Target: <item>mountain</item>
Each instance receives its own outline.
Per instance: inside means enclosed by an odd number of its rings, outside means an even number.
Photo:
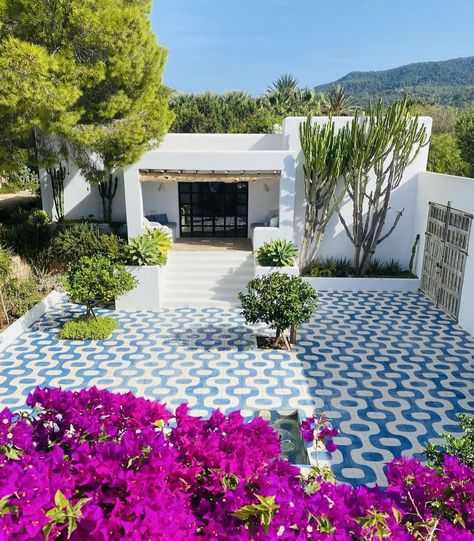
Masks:
[[[322,92],[328,90],[336,84],[340,84],[362,104],[371,98],[383,97],[389,101],[406,94],[412,98],[426,102],[434,102],[461,107],[474,103],[474,56],[443,61],[413,63],[392,69],[380,71],[358,72],[352,72],[332,83],[316,86],[315,90]]]

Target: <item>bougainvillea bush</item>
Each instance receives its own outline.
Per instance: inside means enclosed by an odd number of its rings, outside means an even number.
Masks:
[[[389,487],[385,490],[336,484],[315,470],[303,480],[299,470],[279,457],[280,446],[277,435],[263,419],[256,419],[246,424],[238,411],[226,416],[216,410],[207,421],[189,415],[186,405],[179,406],[174,417],[162,404],[127,394],[115,394],[93,388],[78,392],[44,389],[36,389],[26,401],[33,411],[27,415],[14,414],[6,408],[0,414],[0,540],[176,540],[375,540],[474,540],[474,471],[447,454],[440,472],[426,468],[415,460],[398,458],[387,469]]]

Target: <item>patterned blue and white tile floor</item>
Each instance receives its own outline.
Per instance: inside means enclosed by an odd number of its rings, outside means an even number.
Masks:
[[[16,408],[23,407],[27,394],[37,385],[59,386],[72,389],[95,385],[112,390],[130,390],[140,395],[160,399],[173,408],[187,400],[195,413],[204,415],[217,406],[225,411],[241,408],[246,415],[261,408],[299,408],[305,415],[321,409],[333,418],[341,433],[332,463],[337,478],[357,484],[364,482],[384,482],[383,464],[398,454],[416,455],[422,451],[422,443],[441,432],[456,433],[456,416],[460,411],[474,413],[474,340],[419,294],[375,293],[321,293],[318,308],[312,321],[300,329],[298,344],[290,353],[255,348],[255,335],[264,329],[251,329],[244,324],[238,308],[183,308],[154,313],[116,314],[121,325],[109,340],[93,343],[57,341],[57,329],[76,309],[64,303],[47,314],[0,355],[0,405]]]

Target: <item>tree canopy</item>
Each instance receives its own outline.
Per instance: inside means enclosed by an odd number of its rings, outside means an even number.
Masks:
[[[15,167],[27,159],[33,136],[39,151],[39,159],[48,162],[59,150],[66,155],[72,148],[82,167],[90,166],[85,149],[92,150],[102,158],[104,169],[110,169],[131,163],[165,134],[174,117],[168,108],[169,91],[162,83],[162,74],[168,52],[157,44],[148,16],[151,6],[151,0],[1,0],[0,6],[0,169]]]

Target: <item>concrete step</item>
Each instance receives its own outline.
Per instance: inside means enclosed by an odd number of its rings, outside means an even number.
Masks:
[[[222,251],[188,252],[181,251],[177,252],[170,252],[166,272],[164,298],[163,306],[167,307],[180,306],[220,306],[239,305],[237,294],[244,289],[246,284],[254,276],[253,257],[252,252],[234,251]]]

